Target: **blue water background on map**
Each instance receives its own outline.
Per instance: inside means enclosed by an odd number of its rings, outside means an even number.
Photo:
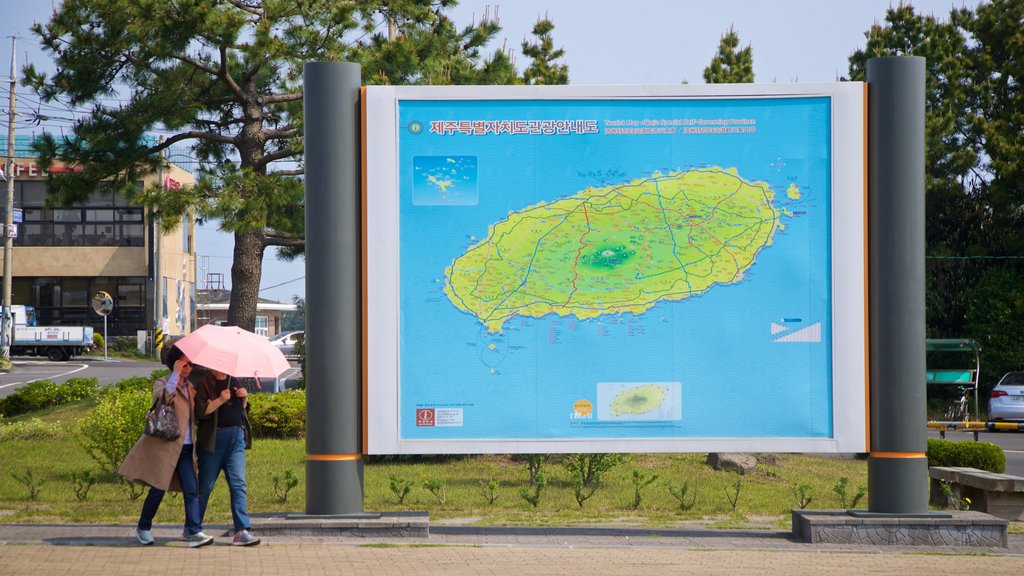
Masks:
[[[440,135],[399,129],[400,207],[400,437],[405,440],[428,439],[789,437],[832,437],[830,257],[830,101],[826,97],[784,99],[557,101],[401,101],[398,125],[439,120],[596,120],[603,129],[607,120],[750,118],[756,120],[757,134],[643,135]],[[505,324],[502,334],[488,334],[476,318],[455,308],[443,293],[445,268],[487,234],[489,226],[532,204],[573,195],[589,186],[599,187],[703,165],[733,168],[746,180],[768,182],[776,192],[775,206],[793,212],[738,285],[716,286],[699,297],[658,304],[641,315],[621,314],[580,321],[572,317],[514,318]],[[680,382],[682,419],[670,422],[599,422],[596,417],[572,418],[574,404],[581,399],[595,404],[599,382]],[[413,157],[476,156],[478,201],[476,205],[426,206],[413,204]],[[416,427],[415,408],[462,409],[462,426]],[[791,330],[821,322],[821,342],[772,343],[771,322]],[[800,201],[789,201],[784,191],[795,182],[803,192]]]

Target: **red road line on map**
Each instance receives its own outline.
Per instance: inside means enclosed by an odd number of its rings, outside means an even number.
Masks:
[[[574,274],[572,282],[572,289],[566,301],[566,305],[570,302],[573,295],[577,288],[576,285],[576,281],[578,278],[578,262],[583,248],[588,245],[583,241],[585,237],[590,231],[589,215],[586,206],[586,201],[582,205],[586,223],[586,229],[579,239],[581,246],[578,250],[573,266]]]

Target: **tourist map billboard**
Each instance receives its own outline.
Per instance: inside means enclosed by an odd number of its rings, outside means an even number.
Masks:
[[[364,93],[367,284],[367,441],[369,453],[744,451],[867,452],[865,372],[865,214],[864,85],[842,84],[638,87],[366,87]]]

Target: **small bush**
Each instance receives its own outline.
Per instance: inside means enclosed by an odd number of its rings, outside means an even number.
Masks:
[[[411,491],[413,486],[410,480],[391,474],[389,477],[389,488],[396,497],[399,504],[403,504],[405,499]]]
[[[84,398],[92,397],[98,385],[98,380],[94,378],[73,378],[62,384],[57,384],[49,380],[40,380],[28,383],[13,394],[0,400],[0,414],[10,417],[64,404]]]
[[[124,336],[111,338],[108,344],[108,351],[115,352],[123,355],[127,355],[139,357],[146,357],[143,353],[139,352],[137,344],[137,338],[133,336]]]
[[[27,384],[14,393],[0,401],[0,412],[8,417],[23,414],[54,405],[57,397],[57,385],[49,380],[39,380]]]
[[[76,438],[86,452],[100,467],[104,472],[114,474],[141,435],[144,427],[146,413],[152,404],[152,394],[150,390],[140,391],[126,387],[120,389],[115,386],[102,395],[97,405],[87,416],[80,420]]]
[[[94,331],[93,338],[93,344],[96,349],[101,350],[105,348],[106,341],[104,339],[103,335],[98,332]]]
[[[57,405],[65,404],[82,399],[94,397],[99,384],[97,378],[83,378],[82,377],[69,379],[57,387]]]
[[[101,397],[109,394],[122,393],[129,391],[144,392],[151,395],[153,390],[154,383],[157,378],[136,376],[123,379],[113,385],[103,389],[100,393]],[[162,372],[170,372],[166,370]]]
[[[306,397],[304,391],[294,390],[280,393],[268,394],[263,393],[251,394],[249,398],[250,409],[249,418],[253,435],[257,437],[268,438],[301,438],[305,435],[306,412]]]
[[[939,439],[928,439],[928,448],[927,457],[929,466],[964,467],[970,467],[997,473],[1004,473],[1006,465],[1005,456],[1001,447],[988,442],[978,442],[966,441],[958,442]]]
[[[13,471],[10,473],[13,478],[26,487],[29,493],[28,499],[34,501],[38,499],[39,492],[42,486],[46,483],[46,479],[41,476],[37,476],[32,469],[26,469],[23,475]]]
[[[92,486],[98,482],[98,477],[93,470],[85,470],[70,473],[77,501],[86,501],[88,498],[88,494]]]
[[[0,441],[20,440],[52,439],[61,437],[64,432],[60,422],[46,422],[38,418],[33,418],[16,422],[5,422],[0,417]]]
[[[298,485],[299,481],[298,477],[292,469],[286,469],[283,478],[275,473],[272,477],[273,488],[279,503],[286,503],[290,491]]]

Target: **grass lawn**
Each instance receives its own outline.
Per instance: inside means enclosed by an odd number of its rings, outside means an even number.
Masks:
[[[866,497],[855,503],[855,496],[867,486],[867,460],[851,457],[792,454],[761,454],[755,471],[745,475],[712,470],[705,462],[706,454],[684,454],[634,454],[606,473],[594,492],[580,495],[571,473],[564,464],[567,456],[551,455],[540,471],[548,481],[537,498],[537,488],[530,484],[526,457],[505,455],[391,457],[367,457],[364,462],[364,509],[368,511],[427,511],[433,522],[484,525],[558,526],[629,525],[644,527],[674,527],[695,524],[716,528],[789,529],[790,510],[804,506],[813,509],[867,508]],[[119,481],[117,475],[104,474],[79,443],[78,428],[97,403],[91,398],[0,421],[0,523],[133,523],[137,520],[145,488]],[[248,505],[251,514],[276,514],[305,511],[305,441],[257,438],[248,454]],[[227,482],[220,479],[211,498],[206,521],[210,525],[231,523]],[[170,492],[155,521],[161,524],[180,524],[183,520],[181,496]],[[85,493],[80,479],[88,473],[98,479]],[[1024,522],[1010,523],[1010,534],[1024,534]],[[294,478],[296,485],[285,493],[285,478]],[[395,489],[408,486],[404,499]],[[688,487],[684,498],[679,497],[682,486]]]
[[[848,478],[847,503],[866,482],[866,461],[852,458],[787,454],[765,455],[753,473],[742,476],[713,470],[705,464],[705,454],[636,454],[607,473],[593,495],[580,506],[576,499],[571,477],[556,455],[541,468],[548,481],[535,508],[520,493],[533,492],[525,459],[506,455],[368,458],[364,466],[364,509],[371,511],[426,510],[434,521],[536,526],[623,523],[654,527],[683,522],[702,522],[721,527],[789,525],[789,510],[798,507],[797,486],[809,486],[810,508],[840,508],[840,497],[833,489],[842,477]],[[75,423],[93,407],[92,399],[15,418],[8,422],[35,423],[50,431],[31,439],[6,439],[0,442],[0,522],[133,523],[137,518],[144,492],[136,487],[134,496],[116,477],[101,477],[82,501],[76,495],[74,475],[99,469],[74,438]],[[248,457],[249,513],[303,512],[305,503],[305,440],[256,439]],[[212,496],[206,522],[215,524],[230,523],[229,498],[225,480],[219,480]],[[181,495],[169,494],[156,519],[157,523],[182,523]],[[642,489],[640,506],[634,510],[634,469],[657,480]],[[693,507],[684,511],[669,489],[670,482],[677,489],[685,483],[690,487],[685,501]],[[411,490],[401,503],[391,487],[391,477],[410,484]],[[288,469],[300,480],[282,502],[283,479]],[[37,499],[30,499],[28,481],[15,479],[30,471],[38,486]],[[492,494],[485,486],[492,480],[498,483]]]

